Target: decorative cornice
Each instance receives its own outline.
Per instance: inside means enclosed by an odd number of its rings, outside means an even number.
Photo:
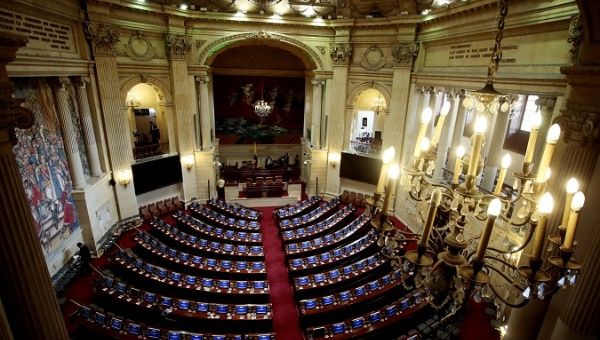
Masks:
[[[352,53],[352,45],[349,43],[333,43],[329,45],[329,49],[330,55],[335,65],[348,65],[351,59]]]
[[[193,40],[191,35],[180,35],[167,33],[165,37],[166,44],[168,55],[171,60],[176,59],[184,59],[187,53],[187,52],[191,50]]]
[[[394,66],[403,66],[412,67],[413,62],[418,54],[419,50],[419,43],[412,41],[399,41],[392,44],[391,51],[394,58]]]
[[[98,24],[90,22],[84,22],[87,39],[91,41],[94,53],[97,56],[116,56],[116,45],[119,41],[120,33],[118,29],[110,25]]]

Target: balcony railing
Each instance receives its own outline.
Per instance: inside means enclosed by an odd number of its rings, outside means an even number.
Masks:
[[[159,143],[151,144],[140,146],[136,146],[133,150],[134,159],[136,160],[151,157],[158,156],[164,154],[169,154],[169,142]]]
[[[370,142],[354,141],[350,141],[350,152],[360,154],[364,154],[372,156],[379,156],[381,152],[381,144],[379,143]]]

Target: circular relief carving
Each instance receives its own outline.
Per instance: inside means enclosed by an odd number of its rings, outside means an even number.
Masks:
[[[382,68],[385,64],[385,60],[383,52],[380,48],[375,45],[373,45],[366,50],[363,55],[361,62],[361,66],[368,70],[378,70]]]
[[[155,53],[153,46],[149,39],[145,37],[143,33],[138,31],[131,36],[126,46],[126,52],[129,57],[135,60],[142,61],[146,61],[152,59]]]

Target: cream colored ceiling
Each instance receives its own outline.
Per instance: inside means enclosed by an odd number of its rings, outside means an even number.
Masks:
[[[187,5],[187,10],[213,12],[234,12],[257,13],[269,15],[275,14],[285,16],[294,16],[315,17],[320,16],[324,18],[330,17],[334,18],[345,17],[356,18],[393,16],[398,15],[412,15],[420,13],[425,10],[443,7],[455,2],[468,0],[386,0],[382,1],[368,0],[149,0],[147,1],[166,5],[179,6],[183,4]]]

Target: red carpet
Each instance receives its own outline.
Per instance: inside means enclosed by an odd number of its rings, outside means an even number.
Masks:
[[[278,230],[272,214],[274,208],[258,208],[263,214],[263,218],[261,222],[262,228],[262,236],[267,274],[270,286],[270,302],[272,303],[273,315],[273,326],[277,339],[294,340],[300,340],[304,338],[299,321],[299,316],[293,296],[293,289],[290,283],[284,254],[282,248],[282,243],[279,237]]]

